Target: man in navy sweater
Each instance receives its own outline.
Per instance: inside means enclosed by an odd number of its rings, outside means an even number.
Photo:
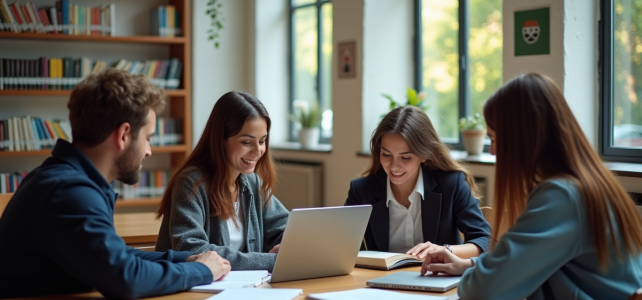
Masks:
[[[58,139],[51,156],[25,177],[0,219],[0,298],[83,292],[96,290],[108,297],[131,299],[178,292],[199,284],[207,284],[228,274],[231,268],[229,262],[212,251],[196,255],[190,252],[145,252],[128,247],[116,233],[113,221],[114,204],[117,198],[109,183],[116,179],[128,184],[134,184],[139,180],[142,161],[151,154],[149,142],[155,130],[156,114],[165,107],[165,93],[142,77],[111,69],[97,75],[91,75],[72,90],[68,105],[73,138],[73,143]]]

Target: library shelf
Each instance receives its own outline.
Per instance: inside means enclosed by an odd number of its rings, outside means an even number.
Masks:
[[[0,151],[0,157],[23,156],[47,156],[51,155],[51,148],[46,150],[26,151]],[[155,146],[151,147],[152,154],[157,153],[183,153],[189,150],[186,145],[169,145],[165,146]]]
[[[40,40],[65,41],[90,42],[126,43],[161,44],[185,44],[187,40],[184,36],[176,37],[142,36],[98,36],[76,35],[50,34],[26,33],[22,33],[0,32],[0,39]]]
[[[138,198],[122,199],[118,199],[116,202],[115,206],[118,207],[126,207],[151,206],[156,206],[160,205],[161,199],[161,197],[150,197],[148,198]]]
[[[0,90],[0,96],[70,96],[72,90]],[[165,90],[166,95],[170,97],[182,97],[186,95],[186,91],[183,89],[179,89],[175,90]]]

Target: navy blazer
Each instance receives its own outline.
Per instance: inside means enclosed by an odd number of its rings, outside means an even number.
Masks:
[[[422,227],[424,240],[439,245],[448,244],[455,245],[462,244],[460,232],[462,232],[465,239],[464,243],[473,243],[485,252],[489,247],[490,226],[484,218],[479,207],[479,201],[472,194],[462,172],[449,172],[434,170],[421,166],[424,183],[424,198],[421,202]],[[384,170],[380,169],[377,174],[351,180],[349,194],[345,205],[358,205],[371,204],[373,208],[364,237],[368,250],[389,251],[389,209],[386,203],[388,177]],[[362,242],[361,251],[366,249]]]

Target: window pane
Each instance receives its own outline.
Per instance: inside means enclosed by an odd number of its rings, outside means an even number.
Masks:
[[[612,146],[631,148],[642,148],[642,108],[640,96],[642,91],[642,0],[615,0],[614,24],[613,85],[614,92],[613,105],[613,135]]]
[[[312,3],[313,3],[317,0],[292,0],[293,6],[298,6],[307,4]]]
[[[441,138],[458,139],[457,123],[458,119],[458,67],[458,0],[422,0],[422,44],[423,50],[422,57],[423,87],[429,107],[429,115],[433,124]]]
[[[469,58],[469,86],[472,114],[477,113],[482,113],[482,105],[494,91],[498,90],[502,84],[502,48],[503,44],[502,19],[502,0],[469,0],[469,25],[469,42],[468,46]]]
[[[322,43],[321,47],[322,55],[322,97],[321,102],[322,108],[325,112],[322,119],[322,130],[321,134],[323,138],[332,138],[332,56],[333,51],[332,38],[332,10],[333,8],[331,3],[323,5],[321,10],[322,16]]]
[[[317,65],[317,25],[316,6],[296,10],[293,15],[293,23],[294,27],[293,38],[294,47],[293,84],[293,100],[303,100],[309,102],[318,101],[316,89]],[[294,133],[298,130],[293,127]]]

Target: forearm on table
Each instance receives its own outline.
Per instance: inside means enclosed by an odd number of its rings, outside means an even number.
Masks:
[[[457,255],[458,257],[466,259],[467,258],[475,257],[479,256],[482,252],[480,248],[476,245],[471,243],[464,243],[466,244],[456,245],[451,245],[452,250],[453,254]]]

